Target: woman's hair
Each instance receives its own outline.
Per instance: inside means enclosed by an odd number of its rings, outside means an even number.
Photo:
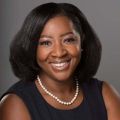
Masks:
[[[75,6],[71,4],[65,3],[47,3],[37,7],[30,12],[26,18],[21,28],[15,37],[11,44],[10,49],[10,61],[13,71],[16,76],[22,80],[29,81],[33,81],[37,78],[36,77],[40,72],[40,68],[37,63],[36,60],[36,53],[38,42],[39,39],[42,31],[46,23],[52,18],[58,16],[65,16],[69,18],[73,23],[76,30],[80,35],[81,37],[81,46],[83,50],[82,53],[80,62],[75,71],[75,76],[77,76],[81,82],[87,80],[95,75],[97,71],[100,62],[101,56],[101,45],[99,40],[97,36],[92,28],[88,22],[84,14]]]

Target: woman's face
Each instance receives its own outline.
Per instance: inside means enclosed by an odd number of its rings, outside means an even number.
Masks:
[[[80,36],[76,31],[74,28],[73,24],[67,17],[63,16],[58,16],[49,20],[44,27],[39,39],[39,43],[37,49],[37,62],[41,69],[40,74],[40,76],[47,78],[61,81],[64,80],[70,79],[76,67],[80,61],[81,51],[81,41]]]

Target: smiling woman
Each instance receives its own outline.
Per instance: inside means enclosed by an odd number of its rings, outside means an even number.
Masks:
[[[76,67],[80,61],[81,51],[80,39],[80,35],[76,32],[72,23],[67,17],[63,16],[58,16],[49,20],[46,24],[42,32],[39,40],[39,44],[37,50],[37,62],[41,68],[42,70],[42,74],[40,74],[40,78],[42,78],[46,80],[51,78],[53,80],[60,80],[58,81],[66,80],[70,80],[71,78],[71,76],[74,72],[76,68]],[[44,77],[46,78],[43,78]]]
[[[103,81],[99,80],[93,77],[96,73],[99,66],[101,55],[101,45],[99,40],[97,36],[84,15],[77,7],[71,4],[65,3],[48,3],[41,5],[32,10],[26,18],[23,25],[15,37],[10,47],[10,61],[13,71],[20,81],[15,84],[1,97],[0,110],[0,120],[55,120],[97,120],[119,120],[120,116],[120,97],[113,89],[110,85]]]

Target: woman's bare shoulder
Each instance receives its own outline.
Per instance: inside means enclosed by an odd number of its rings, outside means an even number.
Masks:
[[[6,94],[0,102],[0,120],[30,120],[30,116],[28,111],[24,103],[21,98],[14,94],[8,94],[7,96]]]
[[[104,100],[105,101],[105,105],[107,110],[108,116],[108,120],[120,120],[120,94],[115,90],[116,89],[112,87],[114,86],[112,86],[106,82],[103,82],[103,87],[102,91]]]

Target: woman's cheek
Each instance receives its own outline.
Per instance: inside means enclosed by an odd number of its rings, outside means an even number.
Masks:
[[[69,53],[73,56],[76,57],[80,56],[81,50],[80,46],[72,46],[68,48]]]
[[[46,49],[38,48],[37,51],[37,59],[39,59],[41,61],[45,61],[49,55],[49,53],[50,51]]]

